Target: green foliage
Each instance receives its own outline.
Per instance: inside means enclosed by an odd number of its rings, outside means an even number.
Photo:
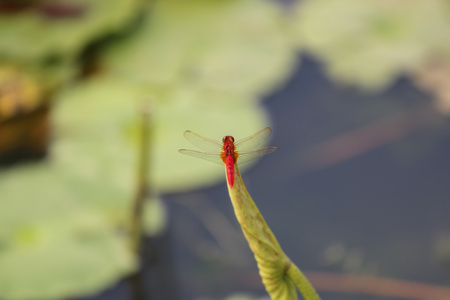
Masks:
[[[137,121],[140,100],[147,100],[151,108],[150,121],[151,125],[149,175],[152,187],[157,192],[175,191],[213,183],[223,177],[222,170],[214,165],[183,159],[174,149],[182,148],[183,140],[179,134],[188,128],[196,129],[205,128],[205,134],[217,135],[244,130],[251,132],[267,123],[266,115],[259,106],[247,98],[221,92],[197,89],[189,86],[179,86],[168,88],[145,86],[113,79],[104,79],[88,82],[68,91],[62,96],[55,115],[58,130],[54,148],[54,160],[64,165],[63,169],[73,174],[77,173],[79,178],[90,178],[106,186],[111,185],[121,189],[123,193],[131,193],[132,183],[135,179],[139,125]],[[226,101],[231,105],[223,105]]]
[[[135,35],[116,47],[112,48],[107,57],[108,70],[117,76],[140,82],[178,86],[187,84],[191,87],[228,93],[233,92],[254,97],[269,92],[291,73],[296,59],[292,42],[286,30],[286,20],[282,14],[280,7],[269,1],[249,0],[223,0],[219,1],[197,0],[187,2],[182,0],[155,1],[150,18],[146,19],[143,25]]]
[[[330,74],[336,81],[371,89],[385,87],[394,81],[399,75],[413,71],[434,57],[449,51],[450,47],[450,10],[445,0],[437,0],[423,1],[419,0],[403,1],[316,0],[311,2],[307,0],[298,2],[294,24],[296,38],[300,46],[305,50],[322,60]]]
[[[129,272],[135,268],[134,260],[114,226],[102,215],[82,205],[74,194],[72,185],[61,180],[59,171],[55,167],[42,165],[25,166],[0,174],[0,188],[2,195],[0,214],[0,296],[5,299],[59,298],[63,295],[81,295],[95,292],[99,287],[114,283],[120,275]]]
[[[167,0],[155,2],[154,7],[143,10],[143,20],[134,34],[110,45],[102,59],[103,74],[73,86],[67,85],[57,96],[58,100],[53,108],[54,138],[48,161],[0,171],[0,299],[65,298],[93,293],[113,283],[136,268],[134,258],[129,250],[127,236],[119,234],[129,227],[131,202],[134,197],[139,139],[139,109],[144,101],[150,105],[150,183],[155,193],[180,191],[212,184],[223,178],[222,168],[213,165],[183,158],[175,151],[184,144],[180,133],[187,129],[200,131],[206,135],[249,134],[268,124],[267,114],[257,101],[261,95],[270,91],[290,73],[295,55],[290,39],[286,34],[284,21],[279,7],[268,1],[244,0],[196,1]],[[86,8],[85,13],[73,18],[46,18],[27,11],[13,17],[6,16],[0,20],[0,62],[10,62],[38,75],[46,85],[56,86],[80,71],[75,61],[88,44],[113,32],[118,32],[134,18],[141,3],[137,1],[83,1],[76,4]],[[156,234],[164,230],[165,218],[164,204],[156,200],[147,204],[145,227],[149,233]]]
[[[73,15],[51,17],[47,15],[38,7],[31,7],[21,12],[8,13],[2,12],[0,19],[0,64],[13,64],[33,74],[40,79],[40,83],[44,88],[53,90],[79,72],[77,61],[82,52],[90,45],[109,34],[120,32],[123,28],[133,21],[142,6],[142,0],[99,0],[95,1],[83,0],[81,1],[50,2],[46,5],[66,6],[74,11]]]
[[[83,51],[88,44],[108,33],[117,32],[133,19],[140,6],[141,0],[101,0],[95,1],[84,0],[63,2],[67,5],[72,6],[80,12],[73,16],[59,17],[51,17],[43,15],[38,9],[31,9],[20,13],[2,14],[0,21],[0,58],[7,61],[31,64],[48,59],[73,59]]]

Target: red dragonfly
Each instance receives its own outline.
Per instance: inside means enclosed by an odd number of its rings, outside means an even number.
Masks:
[[[269,127],[263,129],[248,137],[241,139],[236,142],[233,136],[228,135],[223,137],[222,142],[213,139],[207,138],[189,130],[184,132],[184,137],[190,142],[205,152],[183,149],[178,150],[180,153],[199,158],[220,164],[225,164],[228,181],[231,188],[234,186],[234,167],[237,162],[240,164],[248,162],[257,158],[273,152],[279,149],[278,147],[268,147],[255,150],[254,149],[263,143],[268,138],[272,131]]]

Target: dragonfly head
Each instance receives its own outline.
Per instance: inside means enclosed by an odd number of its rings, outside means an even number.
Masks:
[[[228,141],[232,143],[234,143],[235,140],[233,136],[224,136],[222,140],[222,141],[224,144]]]

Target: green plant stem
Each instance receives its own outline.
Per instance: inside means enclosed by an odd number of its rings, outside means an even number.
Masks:
[[[148,179],[149,151],[149,136],[150,132],[149,117],[149,112],[148,105],[144,104],[140,112],[140,124],[141,130],[138,164],[137,183],[136,192],[132,208],[130,232],[131,238],[131,250],[139,256],[140,253],[142,237],[143,219],[143,211],[146,198],[149,192]]]
[[[259,270],[260,275],[267,291],[273,300],[298,300],[296,286],[305,300],[319,300],[320,298],[305,276],[301,272],[290,260],[282,250],[276,238],[266,223],[263,217],[246,189],[237,165],[235,167],[235,180],[232,189],[228,184],[228,189],[231,200],[237,219],[240,224],[244,234],[255,257]]]
[[[297,288],[302,294],[305,299],[319,299],[319,297],[313,286],[310,283],[303,273],[302,273],[296,265],[292,263],[286,272],[287,276],[290,278]]]

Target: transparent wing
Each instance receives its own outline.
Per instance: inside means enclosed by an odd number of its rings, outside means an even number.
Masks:
[[[258,158],[276,151],[280,148],[276,147],[266,147],[268,148],[264,148],[253,151],[243,152],[238,152],[239,155],[237,161],[238,164],[242,164]]]
[[[184,132],[184,137],[191,143],[202,150],[206,151],[207,152],[221,152],[222,150],[223,143],[219,141],[202,136],[194,132],[188,130]]]
[[[235,143],[236,147],[239,152],[252,150],[254,149],[263,143],[270,135],[272,131],[271,128],[267,127],[252,135],[245,138],[239,140]]]
[[[186,155],[198,158],[216,163],[222,165],[224,164],[220,156],[220,153],[210,153],[192,150],[183,149],[179,149],[178,152]]]

